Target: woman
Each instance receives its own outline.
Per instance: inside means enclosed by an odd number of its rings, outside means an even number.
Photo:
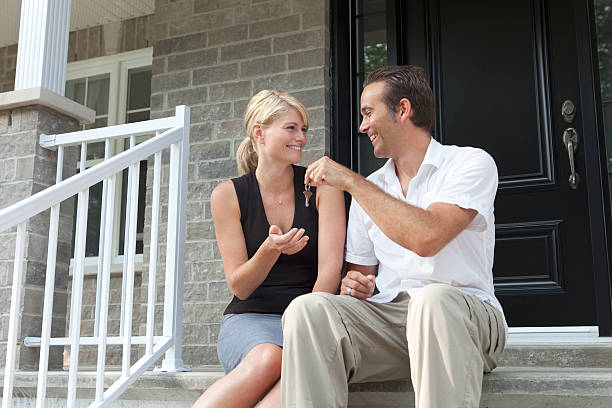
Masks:
[[[292,95],[279,91],[264,90],[255,95],[248,104],[244,118],[247,137],[238,148],[237,161],[243,176],[221,183],[211,194],[211,208],[218,246],[223,260],[226,279],[234,297],[224,313],[218,339],[218,353],[227,375],[215,383],[199,398],[194,407],[252,407],[258,403],[260,407],[280,407],[280,390],[279,381],[281,370],[282,344],[281,315],[294,297],[313,291],[338,292],[345,235],[345,210],[343,193],[327,185],[316,188],[304,185],[305,168],[293,165],[301,161],[310,117],[303,104]]]

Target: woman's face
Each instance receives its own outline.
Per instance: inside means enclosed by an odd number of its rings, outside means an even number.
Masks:
[[[304,123],[301,115],[297,110],[292,109],[277,118],[274,122],[262,127],[260,142],[260,155],[264,154],[272,159],[293,163],[297,163],[301,161],[302,153],[307,141],[306,134],[308,129]]]

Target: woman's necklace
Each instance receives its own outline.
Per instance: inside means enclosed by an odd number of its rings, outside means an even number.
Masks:
[[[278,195],[269,194],[265,194],[269,197],[270,197],[269,201],[272,201],[272,203],[279,206],[283,206],[288,200],[289,199],[292,192],[293,191],[289,192],[286,191]]]

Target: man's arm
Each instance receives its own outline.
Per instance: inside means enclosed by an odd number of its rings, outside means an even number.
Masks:
[[[309,166],[306,174],[307,182],[312,182],[316,184],[329,184],[346,191],[355,199],[385,235],[398,244],[424,257],[433,256],[470,224],[478,212],[472,209],[466,209],[454,204],[440,203],[433,203],[426,210],[408,204],[392,197],[360,175],[324,156]]]

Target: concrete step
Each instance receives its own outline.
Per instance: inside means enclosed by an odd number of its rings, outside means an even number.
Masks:
[[[612,408],[612,344],[590,344],[509,344],[501,358],[499,367],[484,377],[481,407],[496,408],[574,407],[589,408]],[[218,366],[207,370],[185,373],[165,373],[147,372],[112,406],[123,408],[145,408],[190,407],[200,394],[224,374]],[[350,385],[349,407],[360,408],[385,408],[413,406],[414,394],[409,380]],[[34,405],[36,390],[37,372],[18,372],[15,381],[15,407],[29,407]],[[48,407],[64,407],[68,377],[67,372],[50,372],[48,380]],[[93,398],[95,386],[95,372],[83,372],[79,374],[78,406],[86,407]],[[107,373],[105,382],[108,386],[119,377],[120,373]],[[0,387],[3,382],[3,374],[0,374]]]
[[[574,368],[545,368],[501,367],[484,377],[481,407],[498,408],[539,408],[543,407],[568,408],[572,407],[605,408],[612,408],[612,369]],[[222,372],[216,370],[185,373],[157,373],[147,372],[129,389],[123,395],[114,407],[135,408],[190,407],[201,392],[222,376]],[[381,408],[412,407],[414,396],[410,380],[350,385],[349,408]],[[15,384],[15,407],[33,406],[36,389],[36,373],[19,372]],[[64,407],[67,381],[67,373],[50,373],[48,395],[51,399],[47,407]],[[79,406],[86,406],[93,399],[95,382],[95,373],[83,373],[79,377]],[[119,373],[107,375],[107,384],[116,379]]]
[[[499,367],[548,367],[571,368],[612,368],[612,343],[605,343],[601,344],[566,344],[508,345],[500,357],[498,364]]]
[[[489,374],[485,375],[483,382],[483,393],[480,406],[494,408],[539,408],[543,407],[568,408],[580,407],[599,408],[612,408],[612,369],[566,368],[542,368],[500,367]],[[350,384],[349,408],[368,407],[386,408],[413,407],[414,394],[410,381],[390,381],[378,383]]]

